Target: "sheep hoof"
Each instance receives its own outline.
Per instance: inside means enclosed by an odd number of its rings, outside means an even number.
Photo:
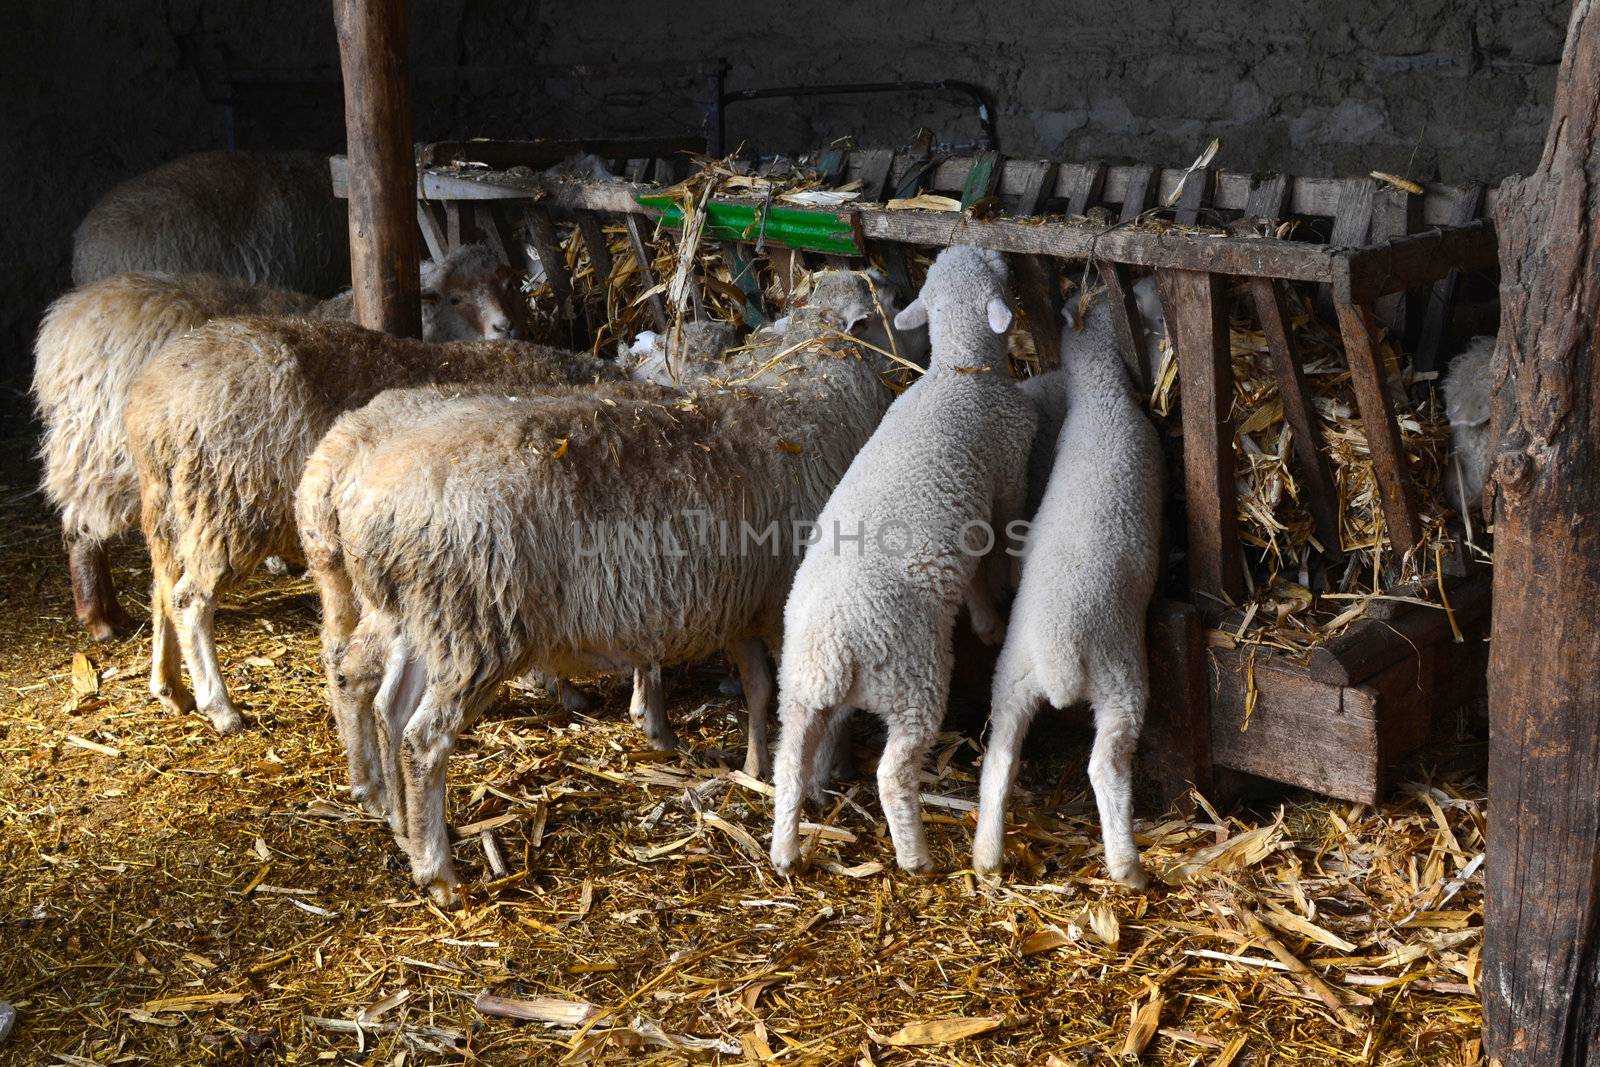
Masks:
[[[222,703],[204,710],[219,735],[227,735],[238,732],[243,726],[242,714],[230,703]]]
[[[751,748],[747,752],[743,770],[746,775],[762,781],[772,781],[773,774],[770,757],[767,753]]]
[[[278,577],[283,577],[290,573],[289,565],[279,556],[268,556],[263,563],[263,568],[268,574]]]
[[[1114,879],[1130,889],[1136,891],[1142,891],[1149,888],[1151,881],[1149,874],[1136,860],[1128,870],[1121,872],[1112,871]]]
[[[385,816],[387,806],[380,790],[371,786],[354,786],[351,790],[352,799],[368,814],[380,818]]]
[[[119,609],[108,611],[105,616],[94,617],[84,621],[92,641],[99,643],[105,643],[125,637],[136,629],[136,625],[132,619]]]
[[[151,694],[168,711],[174,714],[185,715],[194,710],[196,705],[191,692],[181,684],[175,685],[153,684],[151,688]]]
[[[774,845],[770,855],[773,866],[777,873],[784,876],[790,876],[799,873],[803,868],[800,859],[798,844],[791,847],[781,849]]]
[[[665,752],[680,750],[681,744],[674,732],[669,729],[663,734],[651,735],[647,730],[647,739],[653,750]]]
[[[465,902],[464,894],[459,883],[443,879],[435,879],[427,885],[426,891],[430,899],[440,908],[446,910],[457,910],[464,906]]]
[[[925,880],[931,878],[936,872],[935,867],[930,857],[924,856],[898,860],[899,865],[903,872],[914,880]]]

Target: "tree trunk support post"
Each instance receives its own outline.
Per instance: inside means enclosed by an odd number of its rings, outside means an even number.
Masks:
[[[1600,1061],[1600,655],[1595,605],[1600,602],[1600,354],[1596,348],[1600,306],[1600,233],[1593,224],[1600,187],[1600,3],[1577,0],[1572,9],[1544,152],[1535,172],[1503,183],[1496,204],[1501,270],[1502,325],[1490,374],[1493,390],[1489,500],[1496,522],[1489,685],[1490,739],[1483,994],[1486,1052],[1506,1067],[1595,1067]]]
[[[417,175],[412,137],[403,0],[335,0],[334,13],[343,75],[349,167],[349,222],[355,319],[360,325],[402,336],[420,336],[419,237],[417,223]]]

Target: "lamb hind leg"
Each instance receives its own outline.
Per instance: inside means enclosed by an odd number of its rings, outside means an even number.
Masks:
[[[441,907],[457,907],[462,901],[460,883],[452,858],[445,814],[445,779],[448,759],[465,721],[465,706],[460,694],[443,695],[431,684],[404,730],[402,759],[405,779],[408,848],[415,882]]]
[[[789,874],[799,859],[799,826],[802,797],[820,746],[829,724],[831,709],[808,707],[795,702],[780,708],[781,731],[774,777],[775,790],[774,819],[770,857],[779,874]]]
[[[79,536],[68,535],[66,539],[70,575],[76,616],[96,642],[105,642],[125,635],[134,629],[135,623],[118,602],[104,543]]]
[[[1004,832],[1008,803],[1018,770],[1021,746],[1033,718],[1043,701],[1043,696],[1026,673],[1018,677],[1003,659],[997,670],[990,716],[990,734],[981,774],[978,822],[973,849],[973,868],[983,874],[997,873],[1002,865]]]
[[[1132,768],[1146,701],[1143,692],[1121,692],[1105,695],[1094,703],[1096,735],[1089,763],[1089,774],[1101,820],[1106,865],[1112,877],[1134,889],[1145,889],[1150,880],[1140,862],[1132,828]]]
[[[194,689],[197,706],[210,718],[219,734],[233,733],[242,727],[242,717],[226,691],[214,640],[215,594],[212,588],[204,587],[186,572],[175,584],[172,591],[173,603],[177,613],[179,641]]]
[[[921,818],[920,773],[924,759],[937,733],[944,701],[931,692],[888,715],[888,736],[877,772],[880,800],[895,849],[898,866],[914,875],[932,872],[933,866]]]
[[[678,747],[679,741],[666,716],[664,689],[659,665],[653,664],[646,668],[635,668],[633,675],[633,686],[629,709],[630,720],[644,733],[652,748],[658,751],[672,751]]]

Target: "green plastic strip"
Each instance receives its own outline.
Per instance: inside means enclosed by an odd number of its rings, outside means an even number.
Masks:
[[[838,212],[779,206],[775,205],[765,209],[765,224],[761,220],[763,205],[755,203],[711,200],[706,206],[707,218],[703,233],[711,239],[755,242],[758,238],[790,248],[839,255],[863,255],[862,241],[851,211]],[[678,202],[671,197],[658,195],[638,195],[637,202],[660,213],[660,223],[670,228],[682,228],[683,214]]]

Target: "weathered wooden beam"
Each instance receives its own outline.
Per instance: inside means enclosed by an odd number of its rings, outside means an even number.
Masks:
[[[1290,200],[1290,179],[1282,174],[1252,176],[1244,208],[1245,214],[1251,217],[1272,220],[1281,219]]]
[[[1384,188],[1377,191],[1374,201],[1368,240],[1372,242],[1385,242],[1394,238],[1406,236],[1421,228],[1422,196],[1397,188]],[[1391,336],[1403,340],[1413,336],[1412,325],[1415,318],[1410,309],[1414,303],[1409,292],[1399,291],[1373,301],[1374,317],[1387,328]]]
[[[1215,186],[1215,171],[1208,167],[1193,171],[1184,177],[1179,200],[1174,213],[1174,220],[1178,225],[1191,226],[1199,224],[1202,212],[1212,204]]]
[[[485,202],[474,205],[473,218],[479,235],[495,254],[502,264],[510,265],[511,261],[507,244],[495,206],[491,203]]]
[[[1433,283],[1414,348],[1413,367],[1418,375],[1439,371],[1444,338],[1452,317],[1461,275],[1459,270],[1453,269]],[[1448,223],[1453,226],[1467,226],[1480,218],[1484,208],[1484,186],[1473,184],[1456,197]],[[1423,380],[1418,382],[1413,395],[1414,399],[1421,400],[1435,383]]]
[[[1489,683],[1490,747],[1483,975],[1485,1052],[1506,1067],[1595,1067],[1600,1064],[1600,700],[1600,626],[1595,625],[1595,605],[1600,602],[1600,362],[1600,289],[1594,277],[1600,249],[1592,196],[1600,175],[1600,7],[1592,0],[1573,3],[1545,148],[1532,175],[1502,184],[1496,218],[1501,241],[1501,328],[1494,369],[1489,502],[1495,517],[1493,626]]]
[[[894,162],[894,152],[890,149],[875,149],[862,152],[860,162],[859,179],[862,183],[861,201],[877,204],[883,201],[887,193],[890,173]]]
[[[1498,261],[1498,244],[1494,224],[1488,220],[1480,220],[1461,227],[1440,227],[1344,253],[1334,281],[1334,300],[1346,303],[1368,303],[1386,294],[1433,282],[1457,270],[1493,269]]]
[[[416,169],[413,153],[403,0],[335,0],[334,13],[344,85],[345,119],[349,156],[349,218],[354,315],[360,325],[404,336],[420,335],[419,233],[416,224]]]
[[[1337,302],[1336,308],[1356,399],[1372,463],[1386,525],[1394,551],[1403,556],[1421,543],[1422,533],[1412,483],[1381,356],[1377,348],[1375,325],[1365,307]]]
[[[649,244],[644,235],[644,222],[639,215],[628,214],[623,217],[629,241],[641,278],[642,288],[647,292],[654,290],[659,283],[653,268],[653,260]],[[660,293],[653,293],[645,299],[653,322],[659,332],[664,332],[672,325]]]
[[[524,219],[530,241],[540,261],[559,307],[570,317],[574,313],[572,277],[553,220],[543,207],[531,205],[525,208]]]
[[[1286,421],[1289,425],[1301,483],[1325,557],[1332,561],[1342,558],[1338,493],[1327,457],[1322,450],[1314,407],[1302,370],[1300,356],[1291,326],[1284,283],[1271,279],[1257,278],[1251,280],[1251,293],[1275,369],[1277,383]]]
[[[569,140],[496,140],[484,139],[432,142],[421,147],[419,162],[424,167],[466,162],[481,163],[492,169],[506,169],[516,166],[544,169],[560,163],[576,154],[588,153],[605,160],[670,157],[686,153],[702,154],[707,150],[704,136],[686,135],[659,138],[587,139]]]
[[[604,233],[602,217],[593,212],[577,212],[576,219],[578,228],[596,278],[596,283],[603,288],[608,285],[614,268],[614,261]]]
[[[1102,195],[1114,202],[1121,202],[1120,222],[1130,222],[1154,205],[1159,192],[1159,173],[1156,167],[1140,165],[1128,169],[1119,197],[1114,190],[1102,189]]]
[[[1211,706],[1204,637],[1199,614],[1191,604],[1160,599],[1151,607],[1147,624],[1147,649],[1150,668],[1150,707],[1140,739],[1142,773],[1156,782],[1164,809],[1187,808],[1189,790],[1194,787],[1209,798],[1212,790],[1211,731]]]
[[[448,252],[448,244],[446,236],[430,204],[426,201],[418,200],[417,205],[417,213],[418,225],[431,258],[437,261],[444,259]]]
[[[1238,537],[1233,441],[1234,433],[1230,415],[1233,397],[1230,343],[1222,276],[1199,271],[1163,270],[1158,275],[1169,328],[1174,339],[1179,366],[1188,525],[1188,559],[1191,594],[1209,599],[1201,610],[1211,613],[1242,598],[1243,586]]]
[[[1357,685],[1394,664],[1416,653],[1420,648],[1454,639],[1451,621],[1465,633],[1487,619],[1490,607],[1490,575],[1484,572],[1452,585],[1449,591],[1451,615],[1440,608],[1409,605],[1386,620],[1357,620],[1343,633],[1328,640],[1312,652],[1309,668],[1311,678],[1332,685]]]
[[[1098,162],[1089,162],[1074,168],[1078,172],[1071,177],[1071,190],[1067,197],[1067,205],[1066,210],[1069,215],[1085,215],[1089,208],[1098,205],[1103,190],[1106,170],[1105,164]]]
[[[1127,267],[1114,263],[1102,263],[1100,269],[1101,278],[1107,289],[1106,297],[1108,310],[1121,354],[1137,387],[1143,395],[1149,396],[1154,385],[1144,359],[1145,329],[1133,295],[1131,275]]]

